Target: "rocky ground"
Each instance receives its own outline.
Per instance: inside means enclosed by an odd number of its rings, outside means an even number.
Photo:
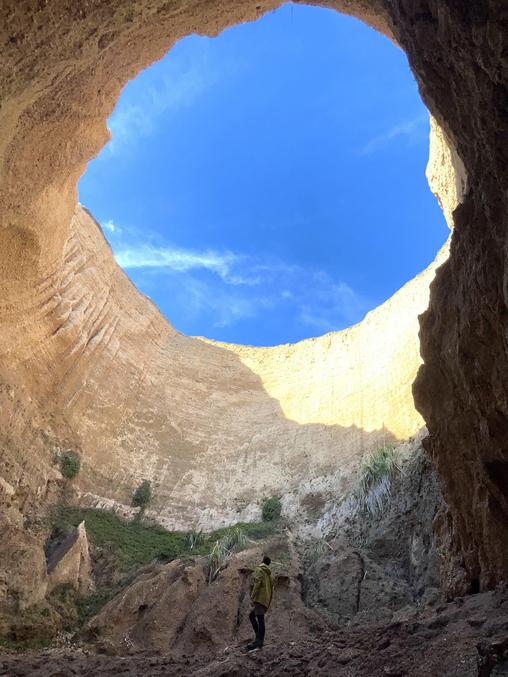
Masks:
[[[132,649],[124,656],[110,656],[96,653],[89,648],[69,649],[55,649],[18,655],[5,654],[0,657],[0,675],[54,677],[105,675],[170,675],[174,677],[196,675],[219,677],[241,677],[277,675],[297,676],[312,675],[354,677],[402,676],[415,677],[484,677],[508,674],[508,590],[472,595],[448,604],[400,615],[399,619],[386,624],[366,624],[361,627],[338,630],[330,629],[302,633],[301,626],[286,634],[292,638],[282,641],[268,619],[267,643],[261,652],[245,654],[242,644],[243,634],[235,645],[226,646],[207,657],[191,652],[176,657],[162,651],[143,652]],[[210,624],[221,625],[220,615],[210,616]]]

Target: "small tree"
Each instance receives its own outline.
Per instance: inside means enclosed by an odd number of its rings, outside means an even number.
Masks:
[[[275,520],[279,518],[281,514],[282,508],[281,500],[277,497],[272,497],[267,499],[263,502],[262,509],[262,520],[266,522]]]
[[[59,458],[59,463],[60,471],[64,478],[70,480],[77,476],[80,470],[81,466],[81,460],[80,456],[77,452],[69,450],[63,453]]]
[[[150,502],[152,497],[152,490],[150,481],[144,479],[134,492],[132,499],[132,507],[140,507],[143,511]]]

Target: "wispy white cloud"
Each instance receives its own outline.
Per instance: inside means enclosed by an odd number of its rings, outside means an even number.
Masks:
[[[102,228],[109,233],[117,233],[121,232],[121,229],[115,224],[113,220],[110,219],[101,223]]]
[[[180,307],[184,307],[191,318],[203,317],[211,327],[224,327],[233,325],[242,320],[255,317],[261,312],[273,306],[272,300],[262,295],[246,293],[237,287],[210,285],[210,281],[205,281],[189,276],[182,281],[179,293]]]
[[[179,314],[193,320],[199,317],[209,327],[226,327],[248,318],[261,317],[268,312],[281,312],[299,322],[320,332],[332,331],[359,321],[370,308],[369,302],[349,285],[326,272],[274,258],[254,256],[228,250],[193,249],[151,242],[153,235],[128,226],[119,227],[111,220],[101,224],[107,232],[117,261],[121,267],[135,274],[137,281],[142,280],[142,288],[152,296],[160,295],[162,289],[166,289],[173,305]]]
[[[168,269],[172,271],[184,273],[193,270],[203,269],[215,273],[224,282],[229,285],[247,285],[251,286],[260,283],[261,279],[258,275],[254,275],[250,269],[248,275],[243,274],[240,264],[242,257],[229,251],[218,252],[211,250],[200,251],[169,246],[162,247],[145,244],[127,246],[116,251],[115,257],[119,265],[126,270],[133,269]]]
[[[179,272],[184,272],[198,268],[203,268],[217,273],[221,278],[226,279],[236,258],[231,252],[218,253],[210,250],[201,252],[171,247],[157,247],[149,245],[129,246],[117,252],[115,257],[119,265],[125,269],[146,268],[167,268]]]
[[[367,308],[366,301],[348,285],[342,282],[337,284],[327,275],[320,273],[315,276],[318,281],[313,289],[315,297],[312,303],[302,303],[299,316],[302,322],[319,330],[327,332],[337,329],[337,319],[342,318],[352,324],[357,322],[365,313]]]
[[[190,105],[211,83],[206,77],[204,71],[197,63],[179,71],[171,70],[156,84],[148,86],[138,94],[135,103],[129,102],[116,108],[107,124],[111,134],[111,140],[107,147],[110,154],[116,154],[127,146],[152,133],[157,125],[161,116],[176,112]]]
[[[394,125],[373,138],[359,150],[359,155],[370,155],[382,149],[398,139],[405,139],[406,143],[413,145],[426,137],[428,128],[428,114],[423,114],[411,119],[406,120]]]

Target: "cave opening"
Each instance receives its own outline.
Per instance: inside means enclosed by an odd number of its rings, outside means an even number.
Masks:
[[[80,200],[98,219],[119,263],[142,292],[149,296],[178,331],[232,343],[264,346],[290,343],[354,325],[429,265],[449,233],[442,213],[424,175],[428,157],[429,119],[403,52],[364,23],[327,8],[286,4],[252,23],[236,25],[213,38],[190,36],[177,43],[166,56],[127,85],[108,123],[113,137],[96,160],[91,162],[79,185]]]
[[[105,122],[124,83],[165,53],[174,41],[198,31],[208,36],[272,10],[278,2],[213,0],[208,3],[115,0],[108,3],[6,3],[3,44],[2,167],[2,349],[1,506],[2,510],[0,627],[7,640],[55,637],[67,621],[49,596],[57,580],[48,569],[43,544],[51,508],[76,499],[77,508],[109,522],[108,532],[141,525],[131,518],[133,493],[143,477],[153,482],[153,500],[145,517],[172,531],[187,531],[195,539],[204,531],[259,519],[266,496],[279,500],[283,517],[312,530],[303,590],[348,625],[341,636],[324,633],[302,608],[302,579],[291,534],[284,530],[269,547],[280,569],[280,622],[271,626],[276,660],[290,645],[300,652],[302,669],[335,671],[339,663],[359,675],[407,673],[414,666],[429,674],[463,674],[466,660],[475,674],[506,661],[506,577],[508,554],[506,531],[506,344],[502,321],[506,198],[506,110],[501,99],[505,28],[499,0],[474,10],[454,1],[331,0],[327,4],[360,17],[399,44],[406,52],[432,116],[430,183],[454,232],[448,262],[444,255],[359,324],[346,331],[270,348],[222,344],[177,333],[119,269],[92,216],[76,203],[76,184],[88,161],[106,142]],[[209,589],[201,564],[167,563],[168,550],[144,553],[152,565],[97,617],[98,652],[132,650],[151,650],[156,661],[169,648],[188,674],[190,651],[205,641],[216,648],[221,673],[238,630],[248,630],[244,604],[251,565],[240,552],[218,579],[219,608],[232,621],[210,631]],[[368,453],[407,440],[405,465],[385,489],[385,511],[346,541],[352,479]],[[72,570],[90,592],[87,527],[78,520]],[[58,468],[63,449],[81,456],[79,475],[70,480]],[[170,598],[178,580],[186,590],[205,590],[203,607],[193,596]],[[419,444],[427,423],[433,466]],[[9,656],[3,662],[24,673],[24,656]],[[32,660],[48,666],[48,652],[27,657]],[[370,620],[385,629],[364,632]],[[314,633],[312,657],[305,638]],[[150,577],[163,571],[160,588]],[[350,620],[359,613],[357,633]]]

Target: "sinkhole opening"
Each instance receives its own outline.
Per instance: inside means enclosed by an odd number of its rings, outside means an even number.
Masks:
[[[192,35],[178,42],[169,53],[126,86],[110,119],[111,141],[88,167],[79,184],[79,200],[97,217],[121,267],[179,331],[227,342],[256,345],[288,343],[354,325],[430,264],[448,234],[445,218],[424,176],[429,150],[429,117],[403,52],[364,23],[328,9],[299,5],[284,5],[254,22],[231,27],[214,39]]]

